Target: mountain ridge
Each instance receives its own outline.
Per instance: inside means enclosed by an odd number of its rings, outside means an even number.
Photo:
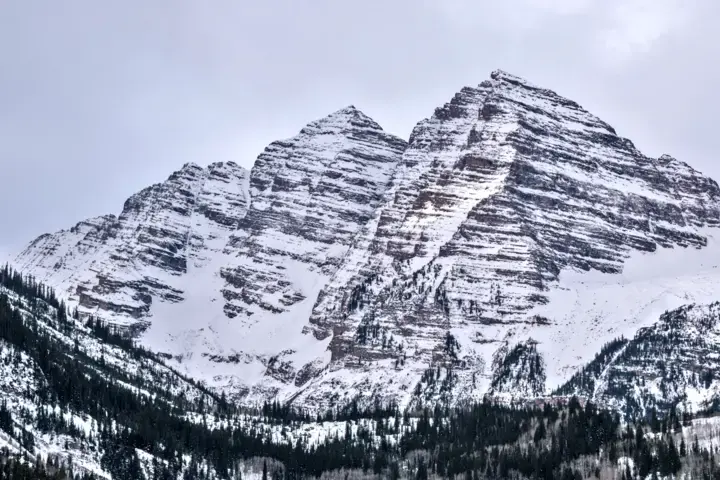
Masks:
[[[664,267],[664,260],[703,248],[715,263],[715,230],[720,224],[720,189],[716,182],[668,154],[652,159],[577,103],[499,69],[476,87],[465,87],[412,130],[408,143],[383,131],[376,122],[351,105],[307,125],[294,137],[269,144],[249,172],[231,162],[202,167],[188,163],[164,181],[129,198],[120,217],[105,216],[77,224],[74,229],[39,237],[18,256],[14,264],[51,285],[77,303],[81,311],[133,329],[148,346],[171,355],[179,368],[248,404],[275,398],[319,408],[356,399],[392,401],[405,405],[441,400],[450,403],[478,400],[486,394],[541,396],[570,379],[604,343],[621,334],[631,334],[657,320],[659,306],[679,307],[679,299],[705,301],[720,293],[708,279],[697,287],[661,271],[655,280],[642,277],[642,257]],[[648,299],[619,294],[618,306],[607,303],[608,296],[643,287]]]

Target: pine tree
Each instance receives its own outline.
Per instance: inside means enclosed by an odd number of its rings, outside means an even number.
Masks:
[[[538,426],[535,431],[533,439],[536,444],[540,442],[545,436],[546,434],[546,430],[544,421],[541,419]]]
[[[668,469],[670,474],[674,474],[678,472],[682,466],[680,456],[675,445],[673,438],[670,435],[669,442],[667,452],[667,461]]]
[[[400,478],[400,470],[399,466],[397,462],[393,462],[390,464],[389,475],[389,479],[392,480],[399,480]]]
[[[428,480],[428,472],[426,464],[424,459],[420,459],[416,475],[416,480]]]

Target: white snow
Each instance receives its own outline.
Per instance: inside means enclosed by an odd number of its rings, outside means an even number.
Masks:
[[[18,257],[18,264],[77,302],[77,287],[85,288],[83,313],[95,313],[119,325],[148,324],[142,344],[174,356],[170,364],[213,387],[241,395],[251,405],[269,398],[292,399],[320,406],[325,398],[350,398],[357,395],[386,395],[407,403],[425,370],[442,364],[442,341],[449,330],[461,345],[456,395],[478,400],[491,382],[493,357],[506,346],[531,338],[537,340],[547,368],[547,391],[557,386],[595,355],[603,344],[621,335],[628,337],[669,309],[691,302],[704,303],[718,298],[719,230],[695,228],[704,222],[702,207],[717,208],[706,192],[678,191],[680,183],[705,180],[698,172],[668,157],[647,159],[601,120],[549,91],[524,88],[529,84],[501,71],[476,88],[465,88],[444,112],[416,125],[409,149],[352,106],[309,124],[296,137],[271,144],[258,158],[251,174],[230,163],[208,167],[186,166],[167,181],[133,196],[123,216],[94,218],[69,230],[40,238]],[[707,248],[659,247],[655,253],[633,252],[632,241],[656,239],[661,231],[709,236]],[[545,256],[561,267],[569,257],[601,267],[622,267],[622,275],[562,269],[558,282],[539,266]],[[371,320],[396,341],[391,350],[377,343],[356,349],[353,338],[360,323]],[[344,310],[352,289],[367,280],[368,297],[354,313]],[[175,250],[188,269],[162,268],[156,261]],[[306,384],[294,384],[304,366],[313,372]],[[446,312],[435,306],[438,291],[446,293]],[[527,322],[536,315],[549,319],[549,326]],[[558,246],[559,238],[575,245],[568,253]],[[534,307],[538,295],[548,296],[548,304]],[[168,245],[165,240],[179,238],[185,245]],[[214,221],[208,210],[231,222]],[[665,175],[666,189],[653,184]],[[333,361],[328,346],[339,346]],[[620,240],[600,241],[618,232]],[[537,198],[537,203],[524,204],[522,198]],[[284,371],[271,372],[271,361]],[[666,218],[656,212],[678,212]]]
[[[638,329],[656,322],[662,313],[690,303],[709,303],[720,299],[720,230],[706,228],[700,232],[708,238],[707,248],[681,247],[661,248],[652,253],[633,251],[626,260],[621,274],[605,274],[596,271],[586,272],[568,270],[561,272],[559,284],[550,290],[550,304],[535,309],[531,313],[545,316],[553,322],[554,326],[527,328],[516,333],[518,338],[525,336],[538,340],[548,366],[548,390],[556,387],[566,380],[580,367],[592,359],[604,344],[617,337],[632,338]]]

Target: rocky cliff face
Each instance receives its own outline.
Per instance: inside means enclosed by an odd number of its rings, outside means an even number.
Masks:
[[[379,210],[372,239],[349,256],[363,260],[347,263],[331,284],[335,287],[320,299],[311,319],[318,339],[333,334],[331,349],[338,364],[355,364],[363,358],[404,364],[412,385],[424,366],[441,362],[454,370],[457,395],[477,399],[483,392],[540,394],[547,388],[544,375],[527,383],[533,363],[521,355],[498,359],[534,337],[539,341],[537,349],[548,364],[548,380],[555,382],[580,365],[576,363],[618,332],[654,320],[640,311],[658,298],[619,299],[614,312],[597,312],[596,296],[607,292],[583,287],[582,272],[596,272],[584,280],[601,277],[606,288],[628,279],[623,277],[626,258],[652,252],[651,262],[668,254],[667,249],[697,249],[706,245],[707,238],[698,228],[718,226],[720,190],[716,183],[671,157],[648,158],[606,124],[573,102],[504,72],[494,72],[491,79],[474,88],[464,88],[447,104],[415,128],[385,205]],[[443,353],[443,338],[447,331],[460,341],[456,359]],[[388,381],[369,368],[352,382],[371,383]],[[498,369],[527,371],[525,375],[501,376]],[[562,282],[563,272],[573,274],[579,281]],[[371,341],[366,340],[367,329],[373,332]],[[366,386],[366,391],[385,390]],[[575,297],[569,306],[568,292]]]
[[[165,181],[147,188],[129,198],[118,217],[110,215],[85,221],[68,230],[39,237],[16,257],[16,264],[66,295],[77,304],[82,313],[96,315],[121,325],[143,327],[154,302],[182,302],[186,296],[185,290],[179,287],[180,279],[194,268],[201,268],[221,252],[221,248],[246,212],[248,204],[248,171],[233,163],[221,164],[217,163],[205,168],[189,163]]]
[[[717,183],[672,157],[648,158],[606,124],[572,101],[499,70],[477,87],[467,87],[415,127],[408,144],[383,132],[377,124],[352,106],[306,126],[295,138],[271,144],[258,158],[249,176],[230,163],[204,169],[188,166],[164,183],[130,198],[120,218],[106,217],[82,223],[70,231],[39,238],[18,257],[19,266],[64,289],[87,311],[98,311],[115,322],[146,323],[145,342],[173,355],[192,373],[251,402],[273,397],[317,407],[358,397],[416,403],[480,399],[484,394],[537,396],[565,382],[609,340],[651,324],[663,310],[720,295],[714,275],[720,254],[714,239],[720,222],[720,190]],[[226,173],[215,187],[213,168]]]
[[[279,395],[290,395],[307,380],[317,375],[325,366],[327,344],[302,333],[317,297],[345,259],[355,237],[373,215],[390,183],[392,175],[406,145],[401,139],[385,133],[377,123],[352,106],[307,125],[295,138],[271,144],[256,160],[250,178],[251,206],[230,239],[224,251],[233,258],[220,270],[223,280],[224,314],[234,322],[236,335],[243,338],[226,343],[225,351],[245,356],[243,368],[226,370],[241,383],[239,390],[251,402]]]
[[[321,277],[327,277],[337,270],[355,234],[372,216],[390,182],[392,175],[406,142],[384,132],[379,125],[352,106],[306,126],[294,139],[272,143],[255,161],[250,179],[251,205],[226,247],[237,259],[236,264],[222,270],[228,286],[224,289],[226,314],[232,318],[238,315],[249,317],[265,313],[280,314],[311,297],[310,306],[325,282]]]

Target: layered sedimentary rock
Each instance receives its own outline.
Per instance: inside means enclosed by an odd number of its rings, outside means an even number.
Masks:
[[[251,206],[227,245],[227,250],[238,258],[237,264],[222,270],[228,284],[224,291],[226,299],[225,311],[230,318],[239,315],[249,317],[267,312],[276,314],[287,311],[310,296],[310,304],[325,285],[323,278],[332,275],[341,263],[355,235],[370,219],[389,185],[392,175],[406,142],[384,132],[377,123],[352,106],[308,125],[294,138],[273,143],[256,159],[250,179]]]
[[[235,165],[187,166],[168,180],[129,199],[121,216],[87,220],[70,230],[38,238],[18,258],[18,265],[59,288],[82,308],[118,323],[149,326],[141,338],[154,348],[168,352],[191,373],[249,403],[275,398],[319,408],[357,398],[417,404],[439,400],[454,403],[484,396],[538,396],[564,383],[610,340],[653,324],[664,310],[720,296],[717,279],[720,190],[717,183],[673,157],[648,158],[611,127],[573,101],[500,70],[476,87],[465,87],[414,129],[408,143],[384,132],[378,124],[352,106],[307,125],[296,137],[272,143],[258,158],[249,174]]]
[[[656,298],[619,299],[619,311],[594,313],[595,291],[589,291],[581,281],[561,282],[562,272],[589,272],[611,286],[621,281],[627,257],[655,251],[651,263],[673,254],[667,249],[698,249],[708,244],[703,228],[718,226],[720,190],[714,181],[667,155],[657,159],[644,156],[630,141],[618,136],[613,128],[571,101],[503,72],[494,72],[489,80],[474,88],[465,88],[414,129],[391,190],[372,225],[319,300],[311,318],[315,337],[332,336],[333,363],[346,369],[364,359],[403,365],[397,369],[407,371],[408,383],[399,389],[410,389],[423,368],[440,363],[453,370],[456,400],[478,398],[484,393],[541,394],[546,388],[544,375],[530,382],[515,374],[516,382],[498,381],[498,368],[512,369],[506,360],[497,357],[536,337],[539,341],[537,351],[548,361],[549,377],[555,382],[579,366],[605,341],[628,328],[632,329],[657,317],[632,313]],[[370,386],[388,380],[369,367],[350,377],[368,391],[388,391]],[[448,331],[461,343],[454,359],[444,353],[443,339]],[[584,306],[567,317],[567,290],[574,290],[575,302]],[[607,321],[603,332],[594,327]],[[534,362],[519,362],[522,369]],[[348,376],[339,369],[338,378]]]
[[[194,269],[203,267],[210,258],[219,254],[227,239],[245,213],[249,202],[247,170],[234,163],[216,163],[205,168],[192,164],[185,165],[163,182],[144,189],[127,200],[119,216],[108,215],[82,222],[68,230],[41,236],[30,244],[15,260],[17,266],[52,286],[76,303],[82,313],[95,315],[120,325],[143,327],[154,302],[183,302],[187,293],[179,287],[181,279]]]

